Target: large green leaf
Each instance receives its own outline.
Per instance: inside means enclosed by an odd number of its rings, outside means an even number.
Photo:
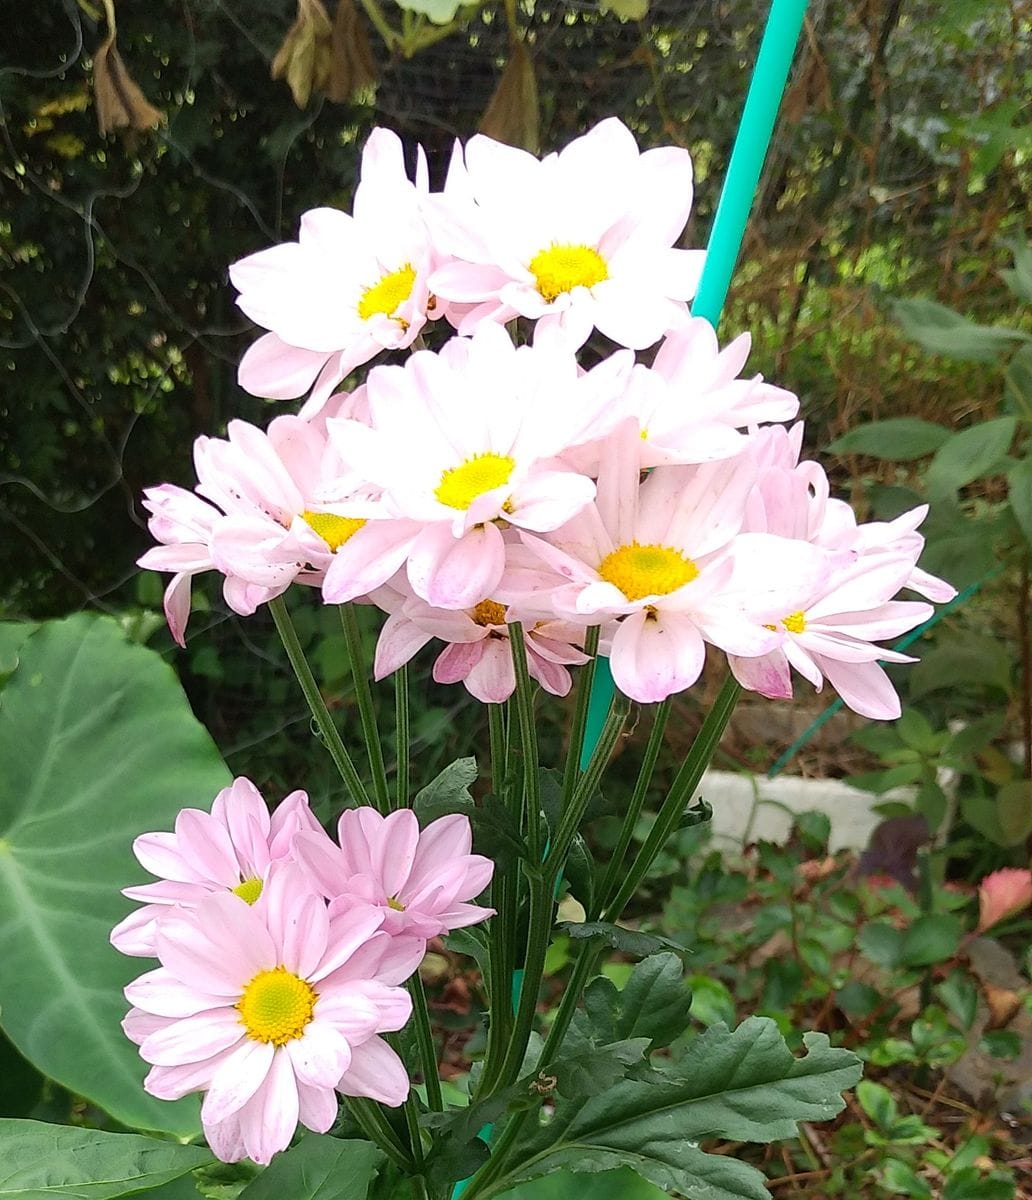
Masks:
[[[832,1048],[825,1034],[805,1034],[806,1056],[794,1058],[772,1020],[752,1017],[734,1031],[717,1024],[698,1037],[677,1066],[664,1072],[651,1072],[647,1081],[625,1079],[607,1091],[584,1102],[557,1102],[554,1118],[531,1133],[516,1156],[520,1163],[484,1195],[496,1195],[514,1184],[559,1170],[596,1172],[627,1164],[648,1181],[696,1200],[768,1200],[763,1175],[737,1159],[705,1153],[697,1144],[706,1137],[763,1142],[794,1135],[798,1120],[825,1120],[843,1109],[842,1090],[855,1084],[861,1073],[860,1061],[848,1051]]]
[[[1021,342],[1032,340],[1024,331],[1007,327],[979,325],[944,305],[925,299],[909,299],[892,302],[893,315],[907,336],[927,350],[955,360],[993,362]]]
[[[611,1042],[620,1039],[647,1037],[653,1048],[666,1046],[684,1032],[689,1023],[693,997],[691,988],[684,979],[681,960],[672,953],[651,954],[636,965],[621,992],[608,978],[599,977],[592,981],[585,993],[585,1007],[592,1024],[604,1040]]]
[[[47,1075],[98,1104],[127,1125],[188,1136],[199,1127],[194,1097],[172,1104],[147,1097],[141,1085],[145,1067],[119,1027],[127,1007],[120,989],[153,963],[122,957],[107,943],[110,929],[132,906],[119,895],[119,887],[144,878],[130,851],[133,837],[146,830],[170,828],[180,807],[207,806],[230,777],[209,737],[194,718],[170,667],[154,652],[129,642],[111,619],[83,614],[44,626],[21,646],[19,666],[4,691],[0,711],[0,950],[0,1024],[23,1055]]]
[[[133,1134],[122,1134],[23,1120],[0,1119],[0,1200],[51,1200],[62,1195],[81,1200],[108,1200],[160,1188],[214,1159],[205,1149]]]
[[[270,1166],[240,1193],[239,1200],[365,1200],[369,1187],[384,1159],[382,1152],[368,1142],[311,1134],[306,1136],[293,1149],[276,1157]]]
[[[911,461],[936,451],[951,435],[951,431],[939,424],[915,417],[899,417],[858,425],[831,443],[828,448],[834,454],[856,453],[891,461]]]
[[[1015,417],[999,417],[979,424],[955,434],[937,450],[928,468],[926,482],[930,497],[946,496],[996,470],[1006,454],[1013,440],[1017,424]]]

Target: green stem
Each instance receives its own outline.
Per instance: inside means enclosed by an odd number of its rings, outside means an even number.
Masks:
[[[391,810],[391,803],[377,721],[369,681],[363,643],[353,604],[349,603],[339,607],[341,621],[347,646],[355,692],[378,810],[385,815]]]
[[[377,1105],[373,1101],[363,1098],[345,1097],[346,1106],[357,1123],[368,1138],[382,1149],[394,1163],[407,1173],[411,1171],[414,1165],[412,1159],[405,1151],[393,1128]]]
[[[443,1111],[443,1100],[440,1082],[438,1057],[431,1024],[424,985],[418,972],[408,980],[407,985],[413,1004],[413,1019],[419,1055],[426,1088],[428,1105],[431,1110],[437,1112]]]
[[[588,629],[585,640],[585,653],[589,655],[589,660],[582,668],[579,675],[576,700],[562,785],[562,807],[564,811],[572,796],[581,764],[588,713],[596,667],[600,627],[595,626]]]
[[[407,664],[403,664],[395,673],[396,756],[397,760],[396,777],[395,808],[400,809],[408,806],[410,782],[410,725],[409,702],[409,677]]]
[[[543,846],[537,740],[533,712],[533,692],[528,670],[524,632],[521,624],[516,622],[509,625],[511,650],[516,682],[515,696],[524,766],[524,789],[528,854],[536,869],[543,856]]]
[[[636,826],[641,814],[661,748],[672,701],[667,697],[656,709],[652,727],[635,786],[617,843],[612,852],[605,876],[597,892],[597,897],[590,918],[594,919],[605,908],[614,889]]]
[[[629,701],[621,693],[616,693],[586,770],[579,780],[569,803],[563,810],[544,864],[544,872],[547,879],[554,884],[562,870],[568,850],[577,832],[585,812],[622,731],[629,709]]]
[[[694,793],[714,753],[739,697],[741,689],[735,680],[729,675],[707,716],[661,808],[646,840],[633,861],[614,899],[605,907],[606,920],[615,920],[646,875],[653,862],[682,818],[685,805]]]
[[[484,1062],[484,1073],[488,1080],[504,1054],[504,1047],[511,1031],[512,1009],[509,998],[515,966],[511,934],[515,918],[515,894],[510,870],[496,868],[491,889],[491,902],[495,912],[488,927],[489,943],[489,956],[487,985],[490,1016]],[[502,705],[487,705],[491,754],[492,792],[500,797],[504,788],[506,742],[504,712]]]
[[[370,803],[369,796],[354,763],[343,744],[305,656],[282,596],[269,601],[268,606],[290,662],[320,733],[323,742],[331,756],[355,804],[366,805]]]
[[[550,941],[554,907],[553,888],[538,868],[529,874],[530,902],[528,940],[524,970],[512,1035],[509,1040],[504,1058],[491,1085],[484,1083],[481,1094],[488,1096],[508,1086],[516,1080],[524,1059],[535,1019],[546,954]]]

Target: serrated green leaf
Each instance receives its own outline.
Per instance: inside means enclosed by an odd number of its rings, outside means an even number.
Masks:
[[[324,1135],[307,1134],[295,1147],[275,1157],[270,1166],[255,1178],[240,1194],[240,1200],[326,1200],[365,1200],[371,1183],[384,1159],[383,1152],[366,1141],[344,1140]]]
[[[993,362],[1022,341],[1030,341],[1029,335],[1022,331],[1001,326],[982,326],[943,305],[927,299],[903,299],[892,302],[892,313],[906,335],[929,352],[959,361]]]
[[[413,798],[412,807],[423,826],[440,817],[454,813],[469,813],[475,805],[469,787],[477,779],[478,770],[475,757],[464,757],[451,762]]]
[[[918,418],[900,417],[855,426],[828,446],[830,452],[836,454],[856,453],[883,460],[901,462],[912,461],[934,452],[950,438],[952,432],[942,425]]]
[[[0,1124],[0,1196],[5,1200],[50,1200],[63,1195],[79,1200],[106,1200],[158,1188],[213,1160],[210,1150],[133,1134],[112,1133],[75,1127],[51,1125],[36,1121],[1,1119]]]
[[[733,1031],[719,1024],[697,1037],[675,1069],[651,1072],[647,1083],[626,1079],[603,1094],[582,1102],[559,1101],[553,1119],[532,1132],[517,1152],[518,1164],[485,1195],[497,1194],[518,1182],[561,1169],[592,1172],[626,1164],[655,1185],[702,1200],[766,1200],[763,1177],[740,1161],[704,1153],[697,1144],[702,1138],[725,1138],[737,1141],[768,1141],[793,1135],[799,1120],[826,1120],[845,1107],[840,1093],[859,1079],[860,1061],[848,1051],[833,1048],[824,1034],[805,1034],[806,1056],[795,1059],[771,1019],[750,1018]]]
[[[570,1054],[562,1053],[556,1060],[544,1067],[546,1074],[555,1076],[559,1093],[568,1100],[594,1096],[611,1087],[627,1075],[627,1068],[642,1062],[649,1048],[650,1038],[640,1036],[602,1045],[593,1041],[585,1042],[579,1050]]]
[[[682,949],[675,942],[662,936],[629,929],[611,923],[600,921],[591,922],[561,922],[555,927],[569,937],[578,940],[597,937],[616,950],[641,958],[654,954],[666,948]]]
[[[935,497],[951,495],[961,488],[995,471],[1011,445],[1018,422],[1015,417],[999,417],[984,422],[955,434],[936,452],[927,470],[926,483],[930,496]]]
[[[954,970],[947,978],[937,985],[936,990],[938,997],[965,1031],[973,1026],[977,1013],[978,999],[978,989],[973,979],[962,970]]]
[[[0,959],[0,1023],[21,1053],[41,1071],[133,1127],[190,1136],[199,1126],[196,1097],[170,1103],[148,1096],[141,1087],[146,1067],[119,1027],[126,1010],[121,988],[142,971],[141,962],[119,955],[107,941],[111,929],[131,908],[117,890],[143,877],[130,849],[135,836],[148,830],[171,828],[178,810],[191,804],[206,808],[231,778],[209,737],[195,719],[170,667],[154,651],[129,643],[111,618],[83,614],[44,626],[22,646],[20,665],[5,690],[0,715]]]
[[[887,1159],[881,1175],[881,1184],[891,1195],[913,1197],[917,1200],[932,1200],[933,1193],[929,1184],[914,1172],[912,1168],[898,1159]]]
[[[691,1018],[692,991],[685,980],[680,959],[673,953],[652,954],[636,964],[627,983],[620,993],[620,1013],[614,1027],[619,1038],[649,1038],[653,1048],[665,1047],[687,1029]]]

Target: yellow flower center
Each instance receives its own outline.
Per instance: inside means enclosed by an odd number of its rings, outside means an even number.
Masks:
[[[377,314],[392,315],[400,305],[410,297],[416,277],[416,271],[410,264],[406,264],[398,270],[387,274],[374,285],[366,289],[363,293],[358,306],[359,315],[365,321]]]
[[[474,500],[483,494],[507,483],[515,466],[515,460],[511,457],[488,452],[474,457],[459,466],[444,472],[439,485],[434,494],[442,504],[460,510],[468,510]]]
[[[805,621],[805,614],[801,611],[797,611],[783,618],[782,623],[787,631],[798,634],[804,632],[806,626]]]
[[[304,1030],[312,1019],[317,994],[308,983],[282,966],[260,972],[248,983],[236,1007],[249,1037],[254,1040],[281,1046],[302,1036]]]
[[[608,278],[607,263],[595,249],[587,245],[553,244],[549,248],[539,251],[529,263],[529,269],[535,278],[537,289],[543,298],[551,304],[561,293],[567,293],[579,286],[589,288]]]
[[[334,552],[356,532],[366,524],[366,520],[361,518],[352,518],[330,513],[305,510],[300,516],[327,544]]]
[[[389,897],[387,901],[388,907],[397,912],[405,912],[405,905],[396,898],[398,897]]]
[[[672,592],[696,578],[699,572],[694,562],[673,548],[652,544],[644,545],[635,542],[617,548],[605,558],[598,568],[601,577],[614,585],[631,601],[637,601],[648,595],[664,595]]]
[[[471,616],[474,622],[483,627],[506,624],[505,606],[494,600],[487,599],[478,603],[472,611]]]
[[[244,880],[238,885],[232,889],[233,893],[243,899],[248,905],[253,905],[261,895],[263,888],[262,880],[258,878],[250,878]]]

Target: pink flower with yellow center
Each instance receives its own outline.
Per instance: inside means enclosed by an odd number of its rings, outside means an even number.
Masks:
[[[471,333],[484,321],[505,322],[518,315],[537,320],[540,331],[561,336],[576,350],[595,328],[628,349],[643,349],[686,321],[701,271],[704,252],[673,248],[686,224],[692,201],[692,166],[689,152],[669,146],[640,153],[632,133],[616,118],[609,118],[544,160],[479,134],[469,140],[463,151],[457,144],[443,193],[430,201],[431,221],[437,246],[454,260],[434,271],[429,282],[434,293],[463,307],[459,333]]]
[[[778,644],[781,636],[767,625],[773,612],[783,613],[789,596],[798,603],[811,596],[829,572],[828,553],[801,542],[765,535],[739,533],[755,472],[748,455],[695,467],[659,467],[641,485],[631,443],[638,438],[632,425],[611,441],[611,462],[602,466],[597,503],[545,538],[523,534],[526,552],[541,563],[536,576],[527,558],[517,563],[526,595],[547,590],[556,613],[598,624],[618,618],[609,649],[613,678],[620,690],[638,702],[656,702],[695,683],[702,669],[707,641],[732,655],[761,656]]]
[[[196,495],[168,485],[147,491],[145,504],[152,513],[148,529],[161,544],[142,555],[137,564],[154,570],[175,572],[165,596],[165,610],[174,639],[183,646],[190,607],[190,585],[194,574],[214,568],[224,574],[224,598],[233,611],[249,616],[262,604],[281,594],[294,582],[319,585],[335,551],[351,537],[361,533],[367,521],[380,515],[378,506],[359,476],[343,468],[321,428],[292,415],[274,418],[266,432],[240,419],[229,422],[227,439],[200,437],[195,444]]]
[[[160,879],[156,882],[123,889],[123,895],[144,903],[115,927],[109,938],[119,952],[132,956],[154,957],[156,921],[172,904],[191,909],[212,894],[231,892],[253,905],[260,897],[273,862],[292,861],[291,846],[294,835],[302,829],[317,830],[321,828],[311,813],[305,791],[290,792],[271,815],[258,789],[247,778],[239,777],[215,796],[210,813],[194,808],[183,809],[177,816],[174,833],[154,832],[136,837],[132,849],[141,865]]]
[[[379,1035],[402,1028],[412,1011],[409,996],[398,984],[415,969],[425,945],[415,939],[393,939],[377,933],[383,919],[377,909],[354,907],[346,916],[331,918],[324,901],[310,891],[296,868],[287,866],[271,872],[262,905],[251,906],[231,894],[211,896],[192,910],[172,909],[158,921],[156,947],[161,966],[127,986],[125,994],[133,1006],[122,1025],[151,1067],[143,1086],[153,1095],[167,1100],[203,1090],[202,1125],[212,1150],[226,1162],[248,1157],[263,1165],[289,1144],[299,1122],[315,1132],[326,1132],[337,1116],[336,1094],[370,1097],[392,1106],[403,1104],[410,1086],[403,1063]]]
[[[486,919],[495,910],[470,903],[490,882],[494,865],[490,859],[471,853],[472,839],[469,819],[459,813],[438,818],[421,831],[415,813],[406,808],[384,817],[371,807],[345,810],[338,823],[338,845],[322,831],[300,833],[294,841],[296,858],[320,892],[332,902],[331,911],[338,913],[372,904],[380,911],[386,934],[427,939]]]
[[[370,524],[369,537],[342,545],[327,572],[322,594],[328,602],[344,603],[388,581],[404,560],[413,591],[434,608],[467,609],[490,597],[506,567],[503,526],[536,531],[555,529],[590,502],[596,491],[591,479],[561,463],[557,456],[566,449],[602,436],[611,426],[632,359],[628,351],[616,353],[586,373],[579,372],[574,353],[557,346],[515,348],[503,328],[486,324],[471,339],[453,338],[436,354],[425,350],[412,355],[404,366],[376,367],[367,378],[370,425],[351,420],[328,420],[327,427],[341,461],[381,491],[380,503],[399,520]]]
[[[370,598],[390,614],[379,635],[374,665],[375,678],[379,680],[396,671],[433,638],[449,643],[434,662],[433,677],[438,684],[462,682],[471,695],[485,703],[502,703],[516,690],[505,603],[489,598],[465,610],[436,609],[406,589],[402,579],[390,586],[379,589]],[[566,696],[572,683],[568,667],[588,661],[581,648],[585,633],[584,626],[546,616],[543,620],[531,620],[524,628],[528,673],[552,695]]]
[[[230,278],[240,293],[237,304],[255,323],[269,331],[246,352],[239,369],[239,384],[251,394],[278,399],[295,399],[314,387],[312,403],[316,408],[351,371],[384,350],[410,346],[430,316],[438,316],[426,282],[437,261],[421,209],[428,191],[425,159],[420,148],[416,184],[407,179],[401,140],[387,129],[375,129],[366,142],[352,214],[330,208],[313,209],[302,217],[298,242],[280,244],[247,257],[230,267]]]

